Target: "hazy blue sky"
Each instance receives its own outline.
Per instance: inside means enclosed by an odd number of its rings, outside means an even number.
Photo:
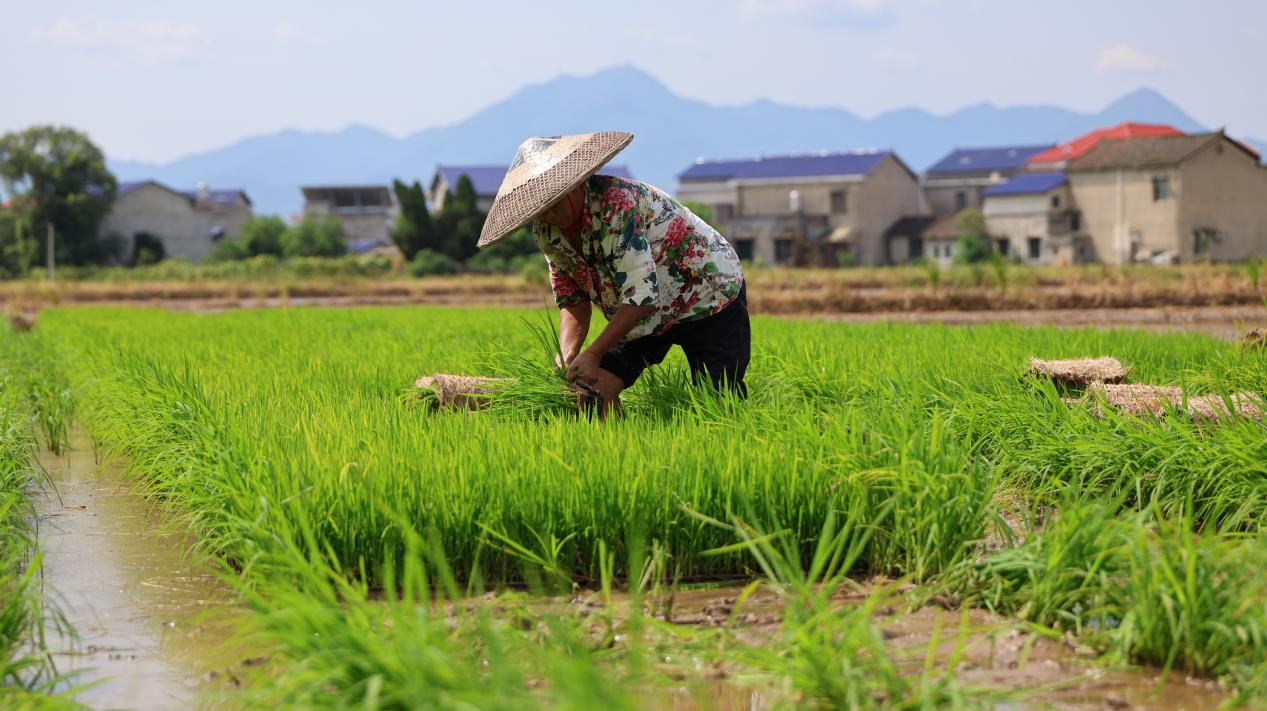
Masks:
[[[113,157],[160,161],[286,127],[331,131],[352,123],[368,124],[398,135],[458,120],[527,84],[630,62],[654,74],[679,94],[715,103],[741,103],[762,97],[793,104],[839,106],[865,115],[913,105],[942,113],[985,100],[1002,105],[1048,103],[1090,111],[1139,86],[1155,87],[1204,124],[1267,140],[1267,4],[1258,0],[1071,0],[1058,2],[1015,0],[640,0],[584,2],[422,2],[218,0],[198,3],[61,0],[54,3],[0,2],[0,42],[6,56],[0,131],[46,121],[85,128]]]

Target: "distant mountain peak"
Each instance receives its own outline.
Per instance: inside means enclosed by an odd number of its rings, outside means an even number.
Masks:
[[[905,163],[918,171],[948,154],[955,147],[1008,146],[1050,144],[1126,121],[1170,124],[1187,133],[1204,128],[1153,87],[1133,90],[1097,112],[1078,112],[1051,105],[1000,106],[982,101],[941,116],[916,107],[900,108],[864,118],[837,107],[801,107],[761,98],[741,105],[717,105],[676,95],[650,73],[633,64],[622,64],[582,75],[565,74],[524,87],[454,125],[430,128],[399,138],[362,123],[327,132],[290,130],[244,139],[228,146],[163,164],[110,161],[120,180],[153,178],[174,186],[189,186],[203,179],[214,185],[244,185],[260,213],[294,214],[301,200],[301,183],[389,183],[394,178],[427,182],[437,165],[503,165],[526,136],[610,129],[630,130],[639,137],[620,158],[637,178],[672,190],[677,175],[698,160],[717,160],[735,156],[762,157],[848,152],[869,146],[892,147]]]
[[[1141,87],[1126,94],[1113,101],[1100,112],[1103,116],[1115,118],[1115,122],[1126,121],[1133,121],[1170,124],[1185,132],[1199,131],[1203,128],[1199,123],[1157,90],[1147,87]]]

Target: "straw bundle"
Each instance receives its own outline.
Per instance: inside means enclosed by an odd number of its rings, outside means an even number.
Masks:
[[[1226,398],[1219,395],[1207,395],[1188,398],[1187,412],[1192,419],[1204,421],[1215,421],[1232,417],[1240,417],[1257,421],[1262,421],[1263,412],[1267,407],[1259,396],[1249,392],[1230,393]]]
[[[1143,415],[1150,414],[1156,417],[1163,417],[1168,410],[1183,402],[1183,389],[1172,386],[1162,386],[1142,384],[1111,384],[1095,383],[1089,388],[1088,393],[1094,393],[1103,398],[1104,402],[1118,410],[1135,415]]]
[[[36,324],[39,312],[21,311],[20,312],[12,313],[9,318],[13,329],[18,332],[28,332],[33,329]]]
[[[1139,384],[1093,384],[1089,391],[1098,395],[1110,406],[1123,412],[1138,415],[1149,415],[1159,418],[1172,411],[1179,410],[1184,412],[1193,420],[1211,422],[1236,417],[1260,421],[1267,406],[1258,395],[1248,392],[1238,392],[1227,396],[1215,395],[1192,396],[1185,399],[1183,391],[1180,387]]]
[[[1255,349],[1260,350],[1267,349],[1267,329],[1254,329],[1245,334],[1240,341],[1242,349]]]
[[[483,409],[489,405],[489,397],[496,389],[499,383],[509,382],[508,378],[495,378],[439,373],[420,377],[415,381],[415,386],[421,390],[430,392],[434,398],[435,406],[440,408],[476,410]]]
[[[1081,387],[1094,383],[1122,383],[1129,374],[1130,369],[1123,366],[1116,358],[1106,356],[1098,358],[1088,358],[1061,360],[1043,360],[1031,357],[1026,371],[1031,374],[1045,376],[1062,385]]]

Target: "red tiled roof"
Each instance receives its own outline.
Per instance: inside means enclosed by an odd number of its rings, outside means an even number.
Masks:
[[[1180,136],[1182,132],[1170,125],[1123,122],[1112,127],[1095,130],[1053,148],[1029,157],[1029,164],[1050,163],[1069,160],[1080,156],[1090,151],[1101,141],[1107,139],[1123,139]]]

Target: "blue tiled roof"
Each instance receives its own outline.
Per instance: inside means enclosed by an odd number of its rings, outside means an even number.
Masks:
[[[482,196],[495,196],[508,169],[507,166],[442,166],[437,166],[437,171],[443,176],[444,180],[451,190],[455,188],[460,177],[464,174],[470,178],[477,195]],[[626,166],[609,164],[603,167],[599,172],[605,175],[609,175],[626,179],[632,179],[632,175]]]
[[[151,182],[147,180],[148,181],[134,181],[120,182],[117,184],[116,197],[120,197],[138,188]]]
[[[1030,145],[977,148],[958,148],[926,170],[929,175],[942,174],[971,173],[1021,169],[1025,166],[1029,157],[1054,147],[1050,145]]]
[[[229,206],[235,203],[239,195],[250,205],[250,200],[242,190],[233,189],[235,190],[210,190],[207,194],[207,200],[212,203],[221,206]],[[198,192],[196,191],[181,191],[183,195],[192,200],[198,200]]]
[[[835,175],[865,175],[892,153],[888,151],[860,151],[856,152],[824,153],[780,156],[764,156],[752,159],[734,160],[702,160],[678,175],[680,180],[716,180],[811,177]]]
[[[983,197],[1034,194],[1043,194],[1066,183],[1066,178],[1064,172],[1035,172],[1033,173],[1019,173],[1006,182],[988,188],[981,192]]]
[[[196,190],[188,191],[173,191],[165,185],[154,180],[142,180],[138,181],[126,181],[117,183],[116,199],[146,185],[153,184],[173,192],[177,192],[191,200],[196,200],[198,194]],[[228,206],[234,204],[239,195],[249,204],[252,204],[249,198],[241,189],[232,189],[228,190],[213,190],[208,192],[208,201],[221,206]]]

